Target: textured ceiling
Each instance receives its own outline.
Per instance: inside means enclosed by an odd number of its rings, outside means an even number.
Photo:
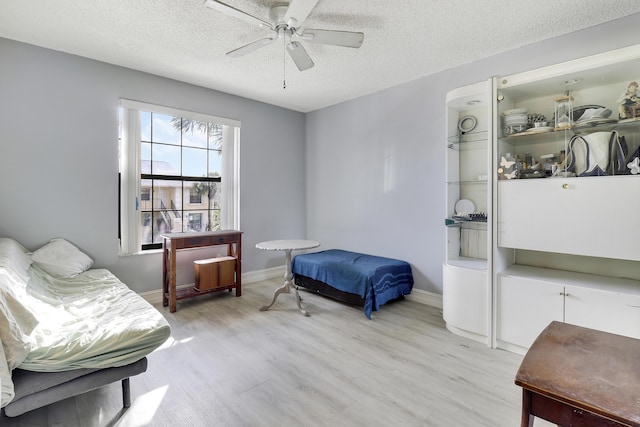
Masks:
[[[501,52],[639,12],[640,0],[628,0],[321,0],[304,23],[309,28],[357,31],[365,32],[364,44],[358,49],[303,43],[315,63],[314,68],[300,73],[288,57],[284,58],[283,45],[276,43],[241,58],[224,56],[229,51],[269,35],[269,31],[207,8],[202,0],[0,0],[0,37],[7,38],[135,69],[300,111],[307,112],[371,93]],[[268,20],[268,8],[278,0],[225,0],[228,4],[264,20]]]

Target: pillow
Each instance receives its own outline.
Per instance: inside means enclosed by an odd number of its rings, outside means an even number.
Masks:
[[[0,268],[4,269],[14,276],[25,282],[29,281],[28,270],[32,262],[32,260],[27,250],[18,242],[10,238],[2,237],[0,240]]]
[[[13,286],[11,278],[4,274],[0,274],[0,339],[4,350],[4,354],[9,371],[11,371],[21,364],[34,347],[34,342],[29,336],[38,324],[38,320],[34,315],[29,308],[22,304],[21,301],[27,301],[26,289]]]
[[[51,239],[51,241],[34,252],[31,258],[38,266],[51,275],[66,278],[73,277],[89,269],[93,264],[93,260],[71,243],[61,238]]]

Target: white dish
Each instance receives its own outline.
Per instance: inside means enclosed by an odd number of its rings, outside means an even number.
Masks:
[[[475,212],[475,207],[474,203],[470,200],[466,199],[461,199],[456,202],[455,207],[455,211],[457,216],[463,216],[468,215]]]
[[[553,131],[553,127],[545,126],[547,127],[537,127],[531,128],[526,131],[528,133],[540,133],[549,132]]]
[[[505,123],[518,122],[522,122],[527,123],[528,119],[526,114],[512,114],[504,116],[503,120]]]
[[[507,110],[502,113],[505,116],[515,114],[525,114],[525,116],[528,112],[528,109],[526,108],[521,108],[519,109],[513,109]]]

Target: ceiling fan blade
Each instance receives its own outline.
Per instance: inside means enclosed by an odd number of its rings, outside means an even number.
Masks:
[[[284,17],[284,22],[291,27],[296,28],[300,27],[302,23],[308,16],[313,9],[315,7],[319,0],[291,0],[291,1],[287,10]]]
[[[301,36],[303,40],[315,43],[332,45],[345,47],[358,48],[362,45],[364,38],[364,34],[361,32],[338,31],[328,30],[309,29],[304,31]]]
[[[261,48],[271,44],[277,40],[277,38],[264,38],[266,39],[261,39],[241,47],[226,53],[226,55],[233,57],[240,57],[255,51]]]
[[[294,41],[287,45],[287,50],[292,59],[300,71],[304,71],[313,67],[314,63],[304,48],[300,43]]]
[[[248,14],[242,11],[224,3],[216,0],[205,0],[205,6],[229,16],[235,17],[245,21],[252,24],[273,29],[273,26],[268,22]]]

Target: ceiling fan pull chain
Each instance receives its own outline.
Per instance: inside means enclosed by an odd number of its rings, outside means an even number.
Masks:
[[[287,89],[286,88],[286,37],[282,36],[283,42],[283,90]]]

